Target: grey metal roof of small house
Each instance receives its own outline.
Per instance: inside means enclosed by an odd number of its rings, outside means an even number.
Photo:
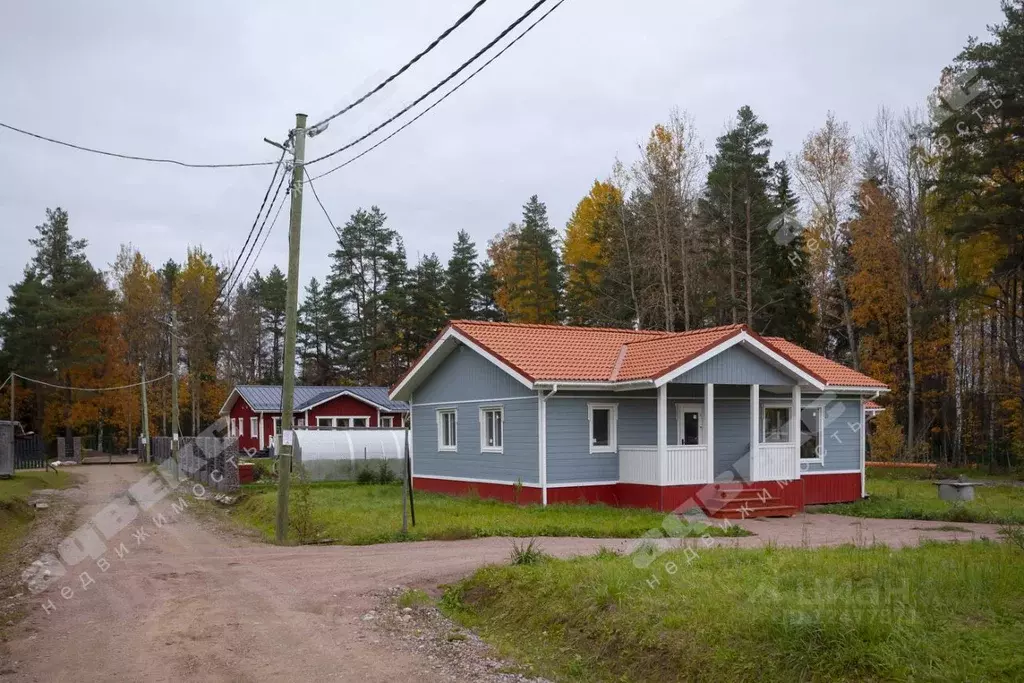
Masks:
[[[294,390],[294,410],[300,411],[323,402],[342,393],[348,393],[379,406],[385,411],[396,412],[406,412],[410,409],[406,402],[391,400],[388,396],[388,388],[376,386],[296,386]],[[241,396],[256,412],[281,412],[282,386],[242,385],[234,388]]]

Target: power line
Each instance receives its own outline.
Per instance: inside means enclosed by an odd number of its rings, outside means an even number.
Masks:
[[[342,235],[340,230],[333,221],[324,205],[321,201],[314,185],[313,184],[313,178],[310,177],[308,170],[304,168],[304,171],[307,177],[307,181],[306,182],[310,187],[316,200],[332,228],[340,240]]]
[[[56,139],[32,132],[1,122],[0,127],[40,140],[85,152],[122,159],[162,164],[169,164],[188,168],[211,169],[257,167],[275,165],[273,161],[238,163],[207,164],[186,162],[168,158],[159,158],[139,156],[107,151],[80,145]]]
[[[287,178],[286,174],[281,177],[276,188],[268,210],[259,229],[253,242],[253,246],[249,251],[248,255],[243,263],[239,273],[243,272],[247,267],[255,249],[255,245],[259,240],[270,216],[270,212],[277,200],[281,188],[284,184]],[[232,286],[222,293],[225,301],[230,297],[232,289],[238,286],[242,278],[238,278]],[[222,295],[218,293],[218,297],[213,301],[216,303]],[[281,208],[285,204],[282,200]],[[278,214],[281,211],[279,206]]]
[[[253,261],[253,268],[262,253],[263,248],[267,242],[272,231],[275,226],[282,209],[286,202],[290,189],[286,190],[285,197],[279,205],[269,228],[259,248]],[[243,281],[248,278],[252,271],[251,267],[249,271],[241,281]]]
[[[423,57],[434,49],[442,41],[472,16],[488,0],[479,0],[454,23],[443,32],[426,47],[398,70],[361,97],[313,126],[312,130],[320,127],[357,106],[381,90],[406,71]]]
[[[217,301],[224,293],[226,287],[229,292],[231,288],[229,286],[232,278],[235,274],[236,270],[241,259],[247,248],[266,205],[268,198],[280,171],[286,152],[283,148],[281,155],[275,167],[272,177],[263,197],[259,210],[250,229],[245,242],[235,262],[229,271],[227,277],[224,282],[218,290],[217,296],[213,301]],[[283,173],[281,179],[283,183],[285,176]]]
[[[44,381],[31,378],[15,373],[11,373],[11,375],[26,381],[56,389],[78,391],[97,392],[123,390],[138,387],[144,384],[149,384],[157,382],[172,376],[172,373],[167,373],[160,377],[142,382],[121,386],[96,388],[88,387],[77,387],[52,384]]]
[[[358,144],[388,125],[393,122],[449,82],[525,20],[548,0],[537,0],[529,9],[468,60],[464,62],[455,70],[422,95],[389,118],[363,135],[341,147],[310,161],[304,162],[308,165],[314,164],[329,158]]]
[[[489,59],[444,95],[410,120],[394,131],[370,147],[342,163],[324,172],[309,179],[309,183],[332,173],[356,161],[382,145],[394,137],[444,101],[458,90],[508,50],[566,1],[560,0],[507,45]]]

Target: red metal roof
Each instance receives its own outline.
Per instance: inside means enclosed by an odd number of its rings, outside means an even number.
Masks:
[[[451,326],[513,369],[532,381],[591,381],[606,382],[654,379],[663,375],[721,344],[736,335],[744,332],[827,385],[886,388],[884,384],[778,337],[761,338],[742,324],[673,333],[607,328],[597,328],[455,320]]]

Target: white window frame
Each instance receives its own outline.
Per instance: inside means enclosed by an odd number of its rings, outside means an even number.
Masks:
[[[789,426],[793,418],[792,413],[792,402],[773,401],[763,402],[760,413],[761,423],[759,431],[761,444],[769,445],[793,445],[791,427]],[[786,439],[783,441],[767,441],[767,429],[766,411],[769,409],[782,409],[786,410],[789,417],[786,422]]]
[[[272,418],[272,436],[276,436],[281,434],[283,417],[281,416],[276,416]]]
[[[348,418],[348,422],[349,428],[354,429],[364,429],[369,426],[370,416],[352,416]],[[363,423],[360,427],[355,424],[356,420],[362,420]]]
[[[505,424],[503,406],[498,405],[496,406],[482,406],[479,411],[480,439],[480,452],[499,453],[503,453],[503,448],[504,438],[503,433]],[[500,417],[500,430],[498,434],[499,445],[495,446],[488,446],[486,443],[488,413],[498,413]]]
[[[592,454],[605,454],[617,452],[617,415],[618,403],[588,403],[588,436],[589,452]],[[595,410],[609,410],[609,433],[608,437],[609,443],[606,445],[595,445],[594,441],[593,426],[593,417]]]
[[[317,428],[334,428],[335,424],[334,420],[337,419],[332,416],[317,416],[315,419]],[[321,424],[321,420],[327,421],[329,423],[325,425]]]
[[[685,445],[682,443],[684,432],[683,414],[687,412],[696,412],[698,415],[698,443],[689,446],[701,446],[706,445],[705,429],[705,420],[704,405],[700,403],[676,403],[676,436],[675,445],[680,446]]]
[[[822,406],[808,405],[801,405],[800,429],[799,433],[800,439],[797,444],[799,462],[810,464],[824,464],[825,448],[824,419],[824,410]],[[802,447],[802,411],[810,409],[817,410],[818,414],[817,425],[818,446],[817,450],[817,454],[815,458],[805,458],[801,457]]]
[[[436,410],[437,434],[437,450],[441,452],[458,452],[458,410],[454,407],[449,408],[440,408]],[[443,415],[452,414],[454,423],[453,432],[454,442],[450,445],[444,445],[444,422]]]
[[[382,428],[394,428],[394,416],[386,415],[388,416],[381,416],[379,420],[379,426]]]
[[[250,426],[250,437],[258,437],[259,425],[259,418],[254,416],[249,418]]]

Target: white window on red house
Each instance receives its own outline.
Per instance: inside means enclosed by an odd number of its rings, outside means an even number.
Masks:
[[[394,424],[394,420],[393,416],[381,416],[380,421],[380,427],[385,428],[393,428]]]
[[[368,425],[368,418],[364,417],[357,417],[352,419],[352,428],[366,428]]]
[[[257,437],[259,429],[258,424],[258,417],[250,417],[250,437]]]

